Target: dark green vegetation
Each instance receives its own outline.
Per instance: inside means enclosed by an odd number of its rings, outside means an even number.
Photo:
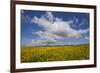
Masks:
[[[87,44],[83,45],[77,45],[67,46],[69,45],[65,46],[45,46],[31,47],[25,47],[21,48],[21,61],[22,63],[27,62],[40,62],[55,61],[62,61],[77,60],[85,60],[89,59],[89,45]]]

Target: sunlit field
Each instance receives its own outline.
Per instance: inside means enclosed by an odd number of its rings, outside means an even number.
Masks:
[[[22,63],[35,62],[41,62],[56,61],[63,61],[78,60],[85,60],[89,59],[89,45],[87,44],[83,45],[73,45],[67,46],[69,45],[65,46],[67,45],[61,46],[43,46],[29,47],[25,47],[21,48],[21,61]]]

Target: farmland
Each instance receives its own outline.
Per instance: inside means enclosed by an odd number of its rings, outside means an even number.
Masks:
[[[22,63],[35,62],[41,62],[56,61],[63,61],[78,60],[85,60],[89,59],[89,45],[87,44],[83,44],[85,45],[70,45],[56,46],[41,46],[27,47],[22,47],[21,50],[21,61]]]

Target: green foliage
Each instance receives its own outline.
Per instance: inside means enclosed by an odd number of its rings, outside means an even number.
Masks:
[[[45,46],[31,47],[25,47],[21,48],[21,61],[22,63],[27,62],[40,62],[55,61],[62,61],[77,60],[85,60],[89,59],[89,45],[73,45],[71,46]]]

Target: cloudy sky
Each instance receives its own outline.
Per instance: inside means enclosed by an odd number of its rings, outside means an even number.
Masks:
[[[89,43],[89,13],[85,13],[69,12],[63,12],[47,11],[42,11],[26,10],[21,10],[21,45],[24,46],[34,46],[51,45],[71,45],[84,44]]]

